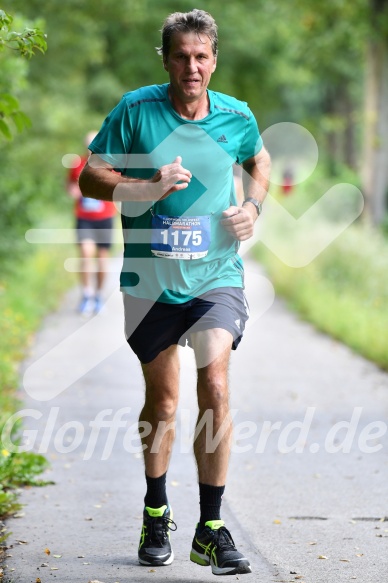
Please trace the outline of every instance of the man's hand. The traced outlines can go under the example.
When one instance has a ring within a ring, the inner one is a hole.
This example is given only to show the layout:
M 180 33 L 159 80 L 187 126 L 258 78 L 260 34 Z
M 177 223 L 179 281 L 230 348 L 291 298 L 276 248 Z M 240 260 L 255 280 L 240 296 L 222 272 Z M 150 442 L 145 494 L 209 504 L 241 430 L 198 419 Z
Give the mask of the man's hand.
M 248 205 L 243 207 L 232 206 L 223 212 L 223 217 L 221 222 L 224 227 L 236 240 L 241 241 L 249 239 L 253 234 L 254 223 L 257 217 L 257 213 L 256 208 L 252 205 Z M 248 207 L 252 206 L 252 210 Z
M 151 184 L 155 184 L 155 194 L 154 199 L 162 200 L 167 197 L 173 192 L 185 189 L 189 185 L 192 175 L 190 171 L 181 166 L 182 158 L 178 155 L 175 160 L 170 164 L 161 167 L 156 173 L 150 181 Z

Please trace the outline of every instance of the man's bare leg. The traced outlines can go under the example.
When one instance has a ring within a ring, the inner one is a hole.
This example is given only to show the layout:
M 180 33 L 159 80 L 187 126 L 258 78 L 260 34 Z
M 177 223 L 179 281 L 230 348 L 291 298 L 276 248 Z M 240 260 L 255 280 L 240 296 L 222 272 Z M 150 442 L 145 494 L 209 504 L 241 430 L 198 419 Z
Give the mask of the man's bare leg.
M 81 271 L 80 273 L 81 285 L 84 291 L 87 290 L 91 292 L 93 288 L 92 279 L 94 274 L 92 269 L 93 265 L 93 259 L 96 253 L 96 245 L 94 241 L 90 239 L 86 239 L 81 241 L 79 245 L 81 264 Z
M 179 358 L 177 345 L 173 345 L 159 354 L 154 360 L 147 364 L 142 365 L 146 388 L 145 393 L 145 403 L 138 420 L 152 427 L 150 434 L 142 437 L 142 443 L 145 447 L 143 452 L 146 475 L 156 478 L 167 471 L 171 453 L 172 445 L 175 435 L 175 416 L 179 394 Z
M 102 295 L 103 288 L 106 280 L 107 272 L 107 266 L 110 250 L 105 247 L 101 247 L 97 246 L 97 270 L 95 300 L 95 304 L 94 308 L 96 313 L 100 312 L 103 306 Z
M 97 276 L 96 289 L 97 295 L 101 294 L 106 279 L 107 269 L 107 264 L 110 252 L 108 248 L 104 247 L 97 247 Z
M 146 427 L 140 426 L 140 431 L 145 433 L 142 439 L 147 488 L 142 530 L 138 552 L 139 562 L 144 565 L 170 565 L 174 558 L 169 538 L 168 531 L 177 529 L 172 519 L 172 512 L 167 500 L 166 485 L 166 473 L 168 468 L 175 431 L 175 417 L 179 393 L 179 361 L 177 345 L 173 345 L 159 354 L 152 362 L 142 365 L 146 388 L 145 393 L 145 403 L 138 421 Z
M 229 406 L 228 366 L 232 344 L 232 334 L 222 329 L 212 329 L 193 334 L 193 344 L 196 355 L 198 371 L 198 381 L 197 385 L 199 412 L 197 428 L 198 434 L 194 443 L 194 451 L 198 468 L 201 517 L 193 539 L 190 560 L 200 565 L 211 565 L 213 573 L 217 575 L 228 575 L 250 573 L 251 569 L 248 559 L 237 550 L 229 532 L 221 519 L 221 501 L 224 490 L 230 453 L 232 428 Z M 207 439 L 206 425 L 200 428 L 201 421 L 207 416 L 214 421 Z M 216 437 L 216 442 L 212 442 Z
M 228 366 L 232 344 L 232 336 L 227 330 L 216 328 L 192 334 L 192 340 L 197 362 L 201 364 L 205 362 L 204 357 L 206 356 L 207 365 L 198 369 L 198 377 L 197 386 L 199 413 L 197 427 L 204 415 L 207 422 L 200 430 L 194 442 L 194 451 L 198 469 L 199 482 L 215 486 L 221 486 L 225 484 L 230 452 L 232 427 L 230 416 L 229 407 Z M 213 425 L 210 440 L 206 438 L 206 426 L 212 421 Z M 218 445 L 214 447 L 216 443 L 214 439 L 217 435 Z
M 93 309 L 92 299 L 94 291 L 94 287 L 93 282 L 94 278 L 93 267 L 93 263 L 96 251 L 96 246 L 94 241 L 90 239 L 85 239 L 79 243 L 80 265 L 80 281 L 82 289 L 82 298 L 78 309 L 81 314 L 85 315 L 89 315 L 92 313 Z

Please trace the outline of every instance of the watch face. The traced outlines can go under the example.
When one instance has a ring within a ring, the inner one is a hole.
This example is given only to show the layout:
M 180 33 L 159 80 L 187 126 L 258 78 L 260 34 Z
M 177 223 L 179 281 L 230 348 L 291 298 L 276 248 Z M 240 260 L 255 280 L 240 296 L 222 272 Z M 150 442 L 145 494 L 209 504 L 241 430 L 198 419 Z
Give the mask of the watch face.
M 257 214 L 260 215 L 262 211 L 262 204 L 257 200 L 251 197 L 249 197 L 243 202 L 243 206 L 246 202 L 249 202 L 253 204 L 256 208 Z

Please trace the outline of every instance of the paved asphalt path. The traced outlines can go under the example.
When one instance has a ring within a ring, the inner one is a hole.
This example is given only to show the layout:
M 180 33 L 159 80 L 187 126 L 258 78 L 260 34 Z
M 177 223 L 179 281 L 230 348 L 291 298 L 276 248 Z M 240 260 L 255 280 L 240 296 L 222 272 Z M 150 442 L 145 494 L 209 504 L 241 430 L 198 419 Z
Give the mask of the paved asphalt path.
M 387 448 L 388 375 L 338 342 L 322 334 L 290 312 L 280 300 L 273 301 L 273 288 L 254 263 L 248 263 L 247 292 L 253 317 L 238 351 L 233 355 L 230 373 L 231 396 L 236 432 L 222 514 L 239 548 L 251 559 L 253 574 L 228 577 L 230 581 L 330 583 L 346 582 L 387 583 L 388 577 L 388 508 L 388 471 Z M 171 537 L 176 559 L 171 566 L 160 568 L 141 567 L 136 560 L 144 496 L 143 466 L 136 433 L 136 420 L 142 403 L 143 385 L 138 363 L 123 339 L 121 297 L 115 289 L 118 274 L 111 274 L 105 309 L 96 317 L 86 320 L 75 313 L 79 292 L 71 291 L 58 311 L 46 319 L 43 329 L 37 334 L 29 359 L 24 363 L 21 387 L 30 446 L 46 451 L 52 467 L 44 476 L 56 484 L 41 488 L 30 488 L 22 490 L 23 516 L 7 521 L 11 532 L 4 581 L 19 583 L 86 583 L 93 581 L 112 583 L 173 581 L 183 583 L 215 580 L 209 569 L 189 562 L 191 542 L 199 511 L 195 466 L 189 442 L 196 416 L 194 363 L 191 349 L 182 349 L 181 397 L 175 446 L 168 476 L 168 491 L 178 529 Z

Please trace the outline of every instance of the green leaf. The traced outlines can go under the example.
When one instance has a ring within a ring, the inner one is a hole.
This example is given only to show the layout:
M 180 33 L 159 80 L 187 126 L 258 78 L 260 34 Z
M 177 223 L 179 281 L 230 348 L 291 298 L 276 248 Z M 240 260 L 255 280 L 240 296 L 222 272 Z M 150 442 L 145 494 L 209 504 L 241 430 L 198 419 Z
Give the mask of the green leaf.
M 34 54 L 34 50 L 36 49 L 44 53 L 47 48 L 46 35 L 38 28 L 26 28 L 21 32 L 11 31 L 6 34 L 4 39 L 0 39 L 0 47 L 3 48 L 2 44 L 11 49 L 18 50 L 21 56 L 29 58 Z
M 0 131 L 6 138 L 10 140 L 12 139 L 12 135 L 10 130 L 8 126 L 4 120 L 0 119 Z
M 21 111 L 16 111 L 11 114 L 11 116 L 15 124 L 18 131 L 18 132 L 22 132 L 25 128 L 29 128 L 32 124 L 30 118 L 25 114 Z
M 12 118 L 15 124 L 18 131 L 18 132 L 22 132 L 25 128 L 30 128 L 31 126 L 31 121 L 29 117 L 24 113 L 21 111 L 14 111 L 11 115 Z
M 5 12 L 6 11 L 0 10 L 0 30 L 7 30 L 7 27 L 12 23 L 13 19 L 14 18 Z
M 19 109 L 19 103 L 17 99 L 13 96 L 7 93 L 0 93 L 0 111 L 7 111 L 11 112 Z

